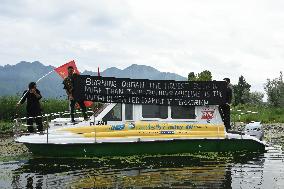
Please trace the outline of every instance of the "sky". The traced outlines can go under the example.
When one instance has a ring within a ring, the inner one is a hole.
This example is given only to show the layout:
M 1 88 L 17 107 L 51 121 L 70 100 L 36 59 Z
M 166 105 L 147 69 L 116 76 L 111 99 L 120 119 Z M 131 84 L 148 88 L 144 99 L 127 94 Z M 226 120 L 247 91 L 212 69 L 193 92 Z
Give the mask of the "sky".
M 0 65 L 15 64 L 21 61 L 39 61 L 46 65 L 59 66 L 71 60 L 75 60 L 80 71 L 88 70 L 96 72 L 98 65 L 102 71 L 112 66 L 123 69 L 133 64 L 148 65 L 165 72 L 172 72 L 187 77 L 189 72 L 199 73 L 204 70 L 212 71 L 213 79 L 218 80 L 228 76 L 233 84 L 237 83 L 239 76 L 243 75 L 248 83 L 252 85 L 251 91 L 262 91 L 267 78 L 273 79 L 280 76 L 280 71 L 284 71 L 284 0 L 162 0 L 29 0 L 0 0 Z

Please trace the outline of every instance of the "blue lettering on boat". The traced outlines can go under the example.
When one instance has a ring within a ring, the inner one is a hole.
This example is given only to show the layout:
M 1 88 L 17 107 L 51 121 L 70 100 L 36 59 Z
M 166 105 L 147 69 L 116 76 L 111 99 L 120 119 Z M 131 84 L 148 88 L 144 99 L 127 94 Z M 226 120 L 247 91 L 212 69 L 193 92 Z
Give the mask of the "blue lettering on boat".
M 160 134 L 174 134 L 174 131 L 160 131 Z
M 126 127 L 125 126 L 124 124 L 120 125 L 113 125 L 111 126 L 111 130 L 122 130 Z

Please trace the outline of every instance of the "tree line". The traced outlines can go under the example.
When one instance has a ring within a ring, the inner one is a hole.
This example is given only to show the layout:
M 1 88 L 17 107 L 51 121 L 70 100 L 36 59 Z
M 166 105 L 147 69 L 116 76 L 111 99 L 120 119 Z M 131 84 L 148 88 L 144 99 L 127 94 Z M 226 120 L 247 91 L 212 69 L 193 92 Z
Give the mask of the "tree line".
M 278 108 L 284 107 L 284 90 L 283 73 L 284 72 L 280 71 L 280 76 L 272 79 L 267 79 L 267 80 L 264 84 L 264 89 L 265 93 L 255 91 L 251 91 L 251 85 L 245 80 L 244 76 L 240 76 L 237 84 L 232 84 L 233 94 L 233 98 L 232 102 L 233 106 L 244 105 L 244 104 L 255 105 L 261 105 L 266 104 L 270 106 L 275 107 L 280 107 Z M 212 74 L 209 70 L 205 70 L 201 72 L 196 74 L 194 72 L 190 72 L 188 75 L 188 81 L 212 81 Z M 267 102 L 265 103 L 263 99 L 266 92 L 267 98 Z

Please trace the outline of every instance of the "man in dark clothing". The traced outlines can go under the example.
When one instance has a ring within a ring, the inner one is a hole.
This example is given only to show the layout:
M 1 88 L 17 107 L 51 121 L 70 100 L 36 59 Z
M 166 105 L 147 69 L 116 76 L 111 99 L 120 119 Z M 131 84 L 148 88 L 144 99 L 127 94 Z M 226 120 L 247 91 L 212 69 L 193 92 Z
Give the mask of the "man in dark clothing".
M 39 90 L 36 87 L 36 83 L 34 82 L 30 82 L 28 88 L 29 86 L 29 90 L 24 91 L 21 101 L 16 105 L 18 106 L 23 103 L 27 100 L 26 110 L 27 112 L 27 120 L 28 130 L 30 133 L 34 132 L 33 123 L 34 119 L 35 120 L 37 127 L 38 131 L 41 132 L 43 131 L 43 127 L 41 114 L 41 110 L 40 103 L 39 101 L 42 97 Z
M 230 83 L 230 79 L 229 78 L 225 78 L 222 80 L 226 81 L 227 84 L 225 98 L 226 96 L 226 103 L 222 105 L 219 106 L 219 110 L 220 114 L 225 126 L 226 130 L 227 131 L 231 129 L 230 120 L 230 106 L 232 99 L 232 94 L 233 92 L 232 87 Z
M 74 98 L 73 93 L 74 95 L 74 81 L 78 75 L 75 73 L 74 72 L 74 68 L 71 66 L 69 66 L 68 69 L 68 76 L 64 79 L 63 83 L 64 85 L 64 89 L 65 89 L 69 100 L 70 100 L 71 118 L 71 122 L 75 123 L 74 114 L 75 106 L 76 102 L 78 103 L 82 110 L 84 118 L 84 120 L 87 120 L 88 118 L 86 112 L 86 107 L 84 103 L 84 101 L 75 99 Z

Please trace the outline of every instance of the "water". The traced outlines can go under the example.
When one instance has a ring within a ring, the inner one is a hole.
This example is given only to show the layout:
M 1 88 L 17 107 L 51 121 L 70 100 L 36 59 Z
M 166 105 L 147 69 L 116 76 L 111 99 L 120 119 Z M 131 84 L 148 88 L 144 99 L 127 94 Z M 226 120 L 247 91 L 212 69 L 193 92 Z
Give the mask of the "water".
M 281 150 L 281 147 L 270 147 L 266 153 L 260 154 L 240 154 L 218 153 L 188 154 L 181 154 L 169 156 L 151 156 L 111 157 L 82 159 L 68 158 L 38 158 L 30 156 L 18 157 L 0 160 L 0 188 L 99 188 L 103 187 L 114 188 L 141 188 L 145 187 L 176 188 L 279 188 L 284 189 L 284 154 Z

